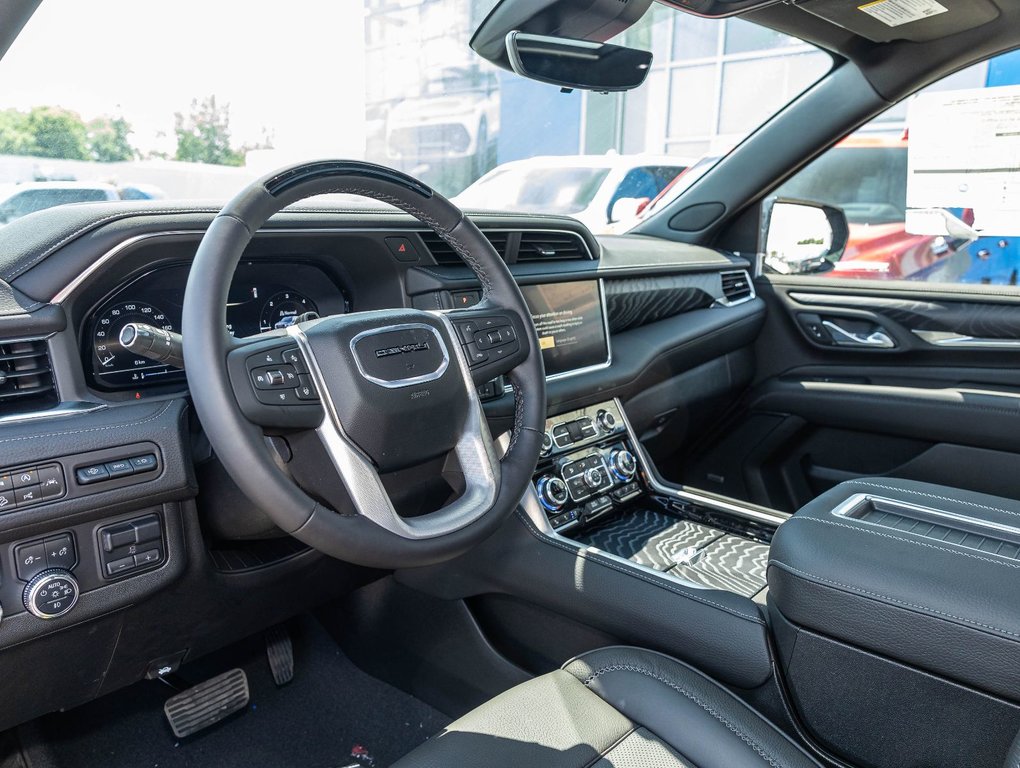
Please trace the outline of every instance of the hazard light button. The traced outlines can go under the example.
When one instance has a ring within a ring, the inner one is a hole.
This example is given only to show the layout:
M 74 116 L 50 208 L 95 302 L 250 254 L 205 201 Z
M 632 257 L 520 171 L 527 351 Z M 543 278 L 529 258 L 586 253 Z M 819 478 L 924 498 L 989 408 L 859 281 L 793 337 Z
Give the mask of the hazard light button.
M 405 237 L 400 237 L 393 236 L 384 238 L 386 243 L 391 252 L 399 261 L 412 262 L 418 261 L 418 253 L 414 245 L 410 239 Z

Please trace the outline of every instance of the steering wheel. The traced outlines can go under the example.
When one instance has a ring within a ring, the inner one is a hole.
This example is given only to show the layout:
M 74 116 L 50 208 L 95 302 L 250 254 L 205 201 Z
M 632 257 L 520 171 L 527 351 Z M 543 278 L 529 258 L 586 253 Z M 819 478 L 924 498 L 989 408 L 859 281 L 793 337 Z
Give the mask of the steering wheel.
M 520 501 L 538 461 L 545 421 L 545 377 L 539 346 L 525 301 L 507 266 L 473 223 L 452 203 L 414 178 L 382 166 L 352 161 L 322 161 L 291 166 L 257 180 L 230 201 L 212 221 L 194 258 L 186 288 L 182 326 L 185 365 L 193 404 L 218 458 L 245 495 L 285 531 L 314 548 L 342 560 L 373 567 L 390 568 L 427 565 L 455 557 L 490 535 Z M 482 287 L 482 301 L 469 310 L 424 311 L 406 308 L 358 312 L 309 320 L 240 340 L 227 332 L 226 309 L 233 271 L 255 232 L 276 212 L 304 198 L 327 193 L 356 194 L 394 205 L 418 219 L 444 239 L 474 272 Z M 515 398 L 511 440 L 500 459 L 477 395 L 477 386 L 505 374 Z M 399 487 L 443 472 L 450 492 L 438 509 L 399 511 L 393 502 Z M 266 434 L 284 435 L 293 457 L 284 465 Z

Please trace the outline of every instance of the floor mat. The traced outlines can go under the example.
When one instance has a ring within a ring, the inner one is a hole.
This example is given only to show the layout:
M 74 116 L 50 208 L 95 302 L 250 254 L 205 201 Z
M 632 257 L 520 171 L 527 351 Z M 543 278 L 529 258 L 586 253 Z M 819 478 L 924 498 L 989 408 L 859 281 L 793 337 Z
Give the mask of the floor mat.
M 195 672 L 210 676 L 239 665 L 248 673 L 252 701 L 244 711 L 202 733 L 181 741 L 174 737 L 163 715 L 162 705 L 175 691 L 158 681 L 140 683 L 68 713 L 53 714 L 31 724 L 22 739 L 32 768 L 194 768 L 339 768 L 350 765 L 383 767 L 391 764 L 446 725 L 449 719 L 424 703 L 358 670 L 342 653 L 323 627 L 309 617 L 291 625 L 296 665 L 294 681 L 278 689 L 272 679 L 261 635 L 187 666 L 181 671 L 191 684 L 202 681 Z

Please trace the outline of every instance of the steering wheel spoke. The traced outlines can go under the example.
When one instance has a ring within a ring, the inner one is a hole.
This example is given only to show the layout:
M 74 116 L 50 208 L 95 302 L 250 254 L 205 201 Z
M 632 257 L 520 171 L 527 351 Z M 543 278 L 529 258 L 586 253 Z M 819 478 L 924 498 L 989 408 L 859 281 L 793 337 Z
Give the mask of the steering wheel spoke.
M 509 308 L 484 306 L 463 310 L 456 310 L 439 313 L 449 321 L 455 330 L 475 385 L 479 386 L 511 371 L 522 363 L 529 351 L 527 326 L 518 312 Z

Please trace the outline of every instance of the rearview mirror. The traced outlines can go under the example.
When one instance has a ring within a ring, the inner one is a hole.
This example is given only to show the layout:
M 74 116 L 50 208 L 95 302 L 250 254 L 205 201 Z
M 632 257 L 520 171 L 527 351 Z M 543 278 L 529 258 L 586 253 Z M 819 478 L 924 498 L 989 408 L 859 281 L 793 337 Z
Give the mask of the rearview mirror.
M 787 275 L 821 273 L 831 270 L 842 255 L 849 239 L 849 228 L 845 214 L 840 208 L 812 202 L 791 200 L 774 200 L 764 219 L 765 267 L 774 272 Z
M 650 52 L 610 44 L 529 34 L 514 30 L 508 33 L 505 40 L 507 53 L 512 70 L 520 76 L 569 89 L 577 89 L 604 92 L 631 90 L 641 85 L 648 75 L 652 59 Z

